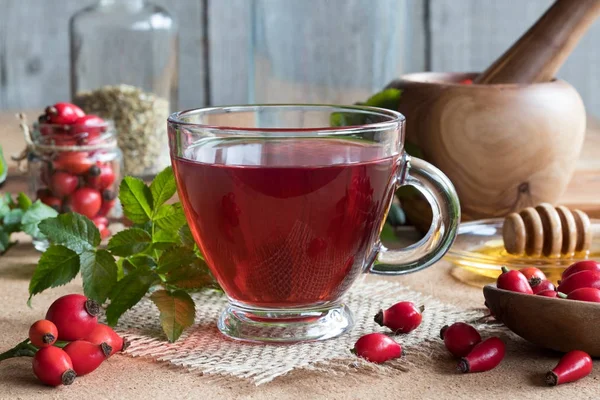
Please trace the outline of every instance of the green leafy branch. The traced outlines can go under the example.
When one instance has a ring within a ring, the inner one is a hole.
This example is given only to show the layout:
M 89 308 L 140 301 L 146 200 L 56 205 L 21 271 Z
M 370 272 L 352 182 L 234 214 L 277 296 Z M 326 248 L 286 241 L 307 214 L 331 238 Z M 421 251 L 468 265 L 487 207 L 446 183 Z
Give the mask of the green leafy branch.
M 81 273 L 85 295 L 105 305 L 108 325 L 116 325 L 122 314 L 138 303 L 147 293 L 160 312 L 160 322 L 169 341 L 176 341 L 184 330 L 194 323 L 195 305 L 188 292 L 218 287 L 211 275 L 198 248 L 195 244 L 185 218 L 181 203 L 167 204 L 176 191 L 176 186 L 172 168 L 168 167 L 159 174 L 149 186 L 139 179 L 126 176 L 121 183 L 119 196 L 125 216 L 135 225 L 114 235 L 109 241 L 105 249 L 99 248 L 101 240 L 99 231 L 90 219 L 75 213 L 68 213 L 40 222 L 39 229 L 52 244 L 42 255 L 29 285 L 30 301 L 33 296 L 49 288 L 64 285 Z

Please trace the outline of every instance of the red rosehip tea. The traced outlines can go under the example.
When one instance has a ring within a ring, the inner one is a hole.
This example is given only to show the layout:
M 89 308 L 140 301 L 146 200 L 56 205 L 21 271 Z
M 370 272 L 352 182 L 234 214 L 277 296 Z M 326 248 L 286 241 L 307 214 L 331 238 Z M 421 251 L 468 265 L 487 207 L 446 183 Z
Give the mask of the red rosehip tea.
M 277 138 L 266 140 L 215 139 L 198 143 L 186 149 L 184 158 L 172 157 L 179 191 L 193 235 L 218 281 L 230 298 L 237 302 L 265 308 L 284 307 L 289 308 L 319 304 L 337 299 L 373 260 L 380 231 L 394 192 L 398 155 L 385 157 L 382 147 L 361 141 L 315 138 L 311 139 Z

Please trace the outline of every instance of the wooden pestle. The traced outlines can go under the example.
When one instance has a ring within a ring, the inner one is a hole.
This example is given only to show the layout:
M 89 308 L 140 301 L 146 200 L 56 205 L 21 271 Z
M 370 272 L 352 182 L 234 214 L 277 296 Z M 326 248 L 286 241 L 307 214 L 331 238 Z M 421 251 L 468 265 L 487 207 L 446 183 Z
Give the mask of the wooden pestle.
M 526 83 L 546 82 L 552 80 L 568 56 L 600 13 L 600 0 L 557 0 L 529 30 L 511 47 L 487 69 L 473 80 L 477 84 Z
M 593 235 L 597 227 L 592 227 L 589 217 L 583 212 L 579 210 L 570 210 L 563 206 L 554 207 L 547 203 L 542 203 L 537 206 L 525 208 L 518 213 L 511 213 L 505 218 L 503 228 L 503 238 L 505 248 L 509 254 L 554 257 L 571 257 L 576 253 L 589 251 Z

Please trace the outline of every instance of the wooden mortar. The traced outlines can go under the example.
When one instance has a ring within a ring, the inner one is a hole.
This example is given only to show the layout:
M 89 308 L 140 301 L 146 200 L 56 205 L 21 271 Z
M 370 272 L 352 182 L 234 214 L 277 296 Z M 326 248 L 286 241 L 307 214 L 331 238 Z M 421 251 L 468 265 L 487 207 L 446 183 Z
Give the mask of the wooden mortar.
M 406 133 L 408 141 L 420 146 L 426 159 L 442 170 L 452 181 L 458 191 L 464 220 L 504 216 L 509 213 L 544 202 L 554 204 L 564 191 L 574 171 L 583 142 L 586 124 L 585 108 L 577 91 L 565 81 L 559 80 L 530 84 L 494 84 L 490 85 L 460 84 L 463 79 L 475 79 L 478 73 L 417 73 L 405 75 L 387 86 L 403 90 L 399 110 L 407 119 Z

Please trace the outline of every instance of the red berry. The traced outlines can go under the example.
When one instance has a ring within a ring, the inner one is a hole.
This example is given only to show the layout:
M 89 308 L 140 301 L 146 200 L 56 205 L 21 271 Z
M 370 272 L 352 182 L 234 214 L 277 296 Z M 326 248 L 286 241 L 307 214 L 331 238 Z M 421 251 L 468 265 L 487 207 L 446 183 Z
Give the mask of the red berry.
M 386 335 L 379 333 L 372 333 L 363 336 L 356 342 L 352 352 L 358 356 L 370 362 L 377 363 L 382 363 L 388 360 L 401 357 L 402 353 L 402 349 L 399 344 Z
M 53 163 L 54 169 L 66 171 L 72 174 L 77 175 L 82 175 L 87 173 L 94 163 L 87 152 L 78 152 L 64 151 L 59 153 Z
M 93 222 L 99 230 L 101 230 L 107 227 L 109 222 L 107 218 L 103 216 L 97 216 L 91 220 L 93 221 Z
M 547 280 L 547 278 L 545 274 L 539 269 L 535 267 L 526 267 L 519 270 L 526 278 L 529 282 L 533 278 L 538 278 L 541 280 Z
M 73 193 L 67 202 L 68 205 L 72 211 L 83 215 L 91 219 L 97 215 L 101 207 L 102 199 L 100 192 L 98 190 L 84 187 L 79 189 Z
M 600 263 L 593 260 L 584 260 L 582 261 L 576 262 L 563 271 L 562 276 L 562 280 L 564 280 L 575 273 L 580 272 L 585 270 L 596 271 L 600 272 Z
M 110 200 L 103 199 L 101 207 L 98 213 L 99 216 L 104 216 L 108 215 L 113 208 L 116 202 L 116 199 Z
M 102 132 L 106 131 L 106 122 L 101 118 L 95 115 L 89 114 L 84 116 L 79 117 L 74 123 L 72 127 L 72 134 L 77 135 L 85 136 L 87 140 L 93 139 L 99 136 Z
M 34 356 L 32 364 L 34 373 L 40 381 L 50 386 L 68 385 L 72 384 L 76 376 L 70 357 L 63 349 L 52 346 L 39 349 Z
M 105 229 L 101 229 L 100 232 L 101 239 L 105 239 L 111 236 L 112 233 L 111 232 L 108 228 L 103 228 Z
M 463 357 L 468 355 L 475 345 L 482 341 L 479 333 L 475 328 L 468 324 L 460 322 L 456 322 L 450 326 L 445 326 L 440 330 L 440 335 L 443 340 L 446 347 L 455 357 Z
M 48 320 L 38 320 L 30 327 L 29 332 L 29 339 L 34 346 L 41 348 L 50 346 L 55 343 L 58 337 L 58 331 L 56 325 L 52 322 Z
M 106 164 L 99 166 L 94 166 L 88 171 L 88 175 L 86 179 L 89 187 L 95 188 L 99 190 L 103 190 L 108 188 L 114 183 L 115 179 L 115 175 L 110 165 Z
M 577 289 L 587 287 L 592 287 L 600 289 L 600 271 L 590 270 L 583 270 L 570 275 L 566 279 L 562 280 L 560 284 L 557 289 L 560 292 L 567 294 Z
M 533 294 L 531 287 L 526 278 L 522 273 L 516 270 L 509 270 L 503 266 L 502 269 L 502 274 L 498 277 L 497 282 L 497 287 L 501 289 L 517 292 L 528 294 Z
M 553 283 L 547 280 L 541 280 L 540 282 L 539 278 L 532 278 L 530 281 L 530 285 L 532 290 L 534 294 L 536 294 L 542 291 L 549 290 L 555 290 L 555 287 Z
M 83 339 L 87 341 L 97 345 L 104 343 L 108 344 L 112 348 L 111 355 L 117 352 L 123 351 L 129 346 L 129 342 L 121 337 L 110 327 L 104 324 L 98 323 L 92 332 Z
M 418 310 L 412 302 L 400 302 L 395 304 L 386 310 L 380 310 L 374 318 L 375 322 L 381 326 L 385 326 L 391 329 L 395 333 L 407 333 L 417 328 L 421 323 L 424 307 L 419 308 Z
M 484 372 L 492 369 L 499 365 L 505 355 L 505 345 L 502 340 L 496 337 L 492 337 L 474 346 L 472 350 L 467 356 L 462 358 L 458 365 L 458 369 L 463 373 L 476 372 Z
M 587 287 L 583 288 L 575 289 L 568 294 L 567 299 L 591 302 L 595 302 L 600 303 L 600 289 L 594 288 Z
M 53 196 L 52 195 L 49 190 L 45 189 L 38 190 L 37 197 L 42 203 L 43 203 L 54 209 L 59 212 L 61 211 L 62 207 L 62 203 L 61 199 L 58 198 Z
M 468 79 L 464 79 L 459 82 L 460 84 L 464 84 L 468 85 L 473 84 L 473 81 L 474 80 L 466 78 Z
M 77 106 L 73 104 L 64 102 L 60 102 L 46 108 L 45 112 L 47 121 L 52 124 L 66 125 L 72 124 L 78 119 L 86 114 Z
M 553 290 L 543 290 L 536 293 L 535 294 L 540 296 L 556 298 L 557 297 L 559 297 L 558 293 L 556 290 L 552 289 Z
M 106 343 L 102 343 L 99 345 L 82 340 L 76 340 L 66 345 L 63 349 L 70 357 L 72 361 L 73 368 L 78 376 L 82 376 L 94 371 L 96 369 L 111 355 L 112 350 L 111 346 Z
M 64 197 L 69 195 L 74 192 L 77 188 L 79 183 L 79 179 L 77 176 L 61 171 L 57 171 L 50 177 L 50 187 L 53 193 L 58 197 Z
M 91 333 L 97 324 L 97 316 L 100 311 L 99 304 L 80 294 L 72 294 L 61 297 L 54 301 L 47 311 L 46 318 L 54 323 L 58 330 L 58 340 L 71 341 L 82 339 Z
M 546 374 L 546 383 L 551 386 L 554 386 L 578 380 L 590 374 L 592 370 L 592 359 L 587 353 L 577 350 L 569 352 L 562 357 L 556 367 L 551 371 Z

